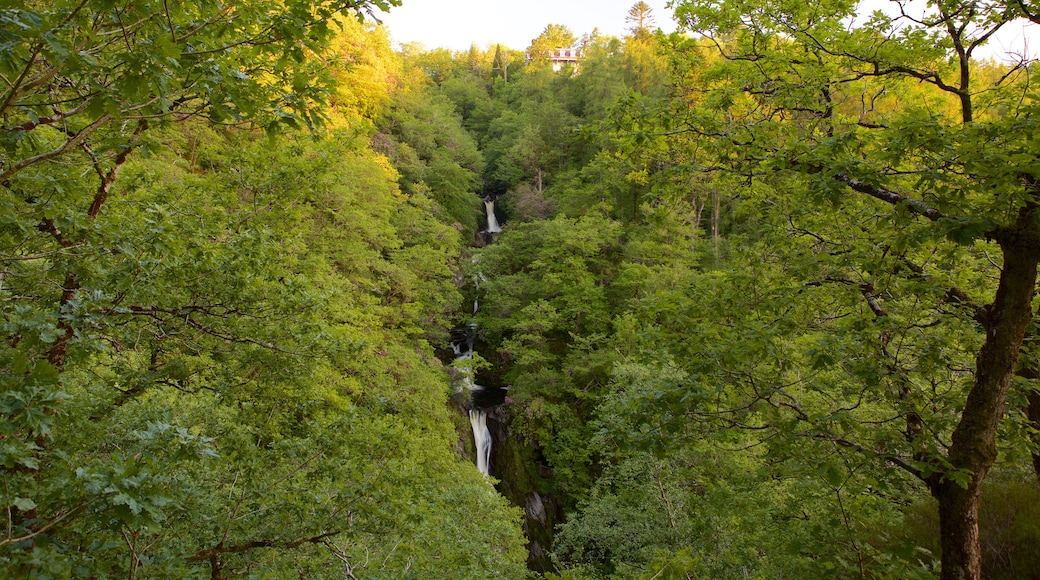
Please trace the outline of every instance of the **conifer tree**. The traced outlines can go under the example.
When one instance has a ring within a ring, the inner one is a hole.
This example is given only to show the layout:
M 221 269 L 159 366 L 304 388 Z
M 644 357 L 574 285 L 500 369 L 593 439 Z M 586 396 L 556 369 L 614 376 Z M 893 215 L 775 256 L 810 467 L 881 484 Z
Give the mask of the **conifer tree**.
M 631 7 L 626 18 L 626 22 L 631 24 L 630 30 L 635 37 L 643 36 L 649 34 L 649 30 L 655 23 L 651 8 L 645 1 L 640 1 Z

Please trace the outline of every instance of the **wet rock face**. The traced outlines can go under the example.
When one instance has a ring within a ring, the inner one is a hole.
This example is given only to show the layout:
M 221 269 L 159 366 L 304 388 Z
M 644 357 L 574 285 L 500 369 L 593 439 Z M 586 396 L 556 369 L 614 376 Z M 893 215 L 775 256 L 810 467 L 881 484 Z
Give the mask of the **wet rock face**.
M 539 563 L 544 562 L 548 562 L 549 560 L 543 548 L 537 540 L 532 540 L 528 547 L 529 554 L 528 563 L 528 567 L 533 570 L 545 572 L 547 571 L 551 571 L 551 568 L 546 568 Z
M 508 404 L 489 410 L 488 427 L 495 440 L 491 460 L 495 477 L 499 480 L 496 487 L 511 503 L 524 509 L 523 529 L 528 541 L 528 568 L 537 572 L 555 572 L 549 553 L 552 548 L 554 526 L 562 522 L 563 510 L 552 493 L 552 481 L 543 475 L 540 465 L 540 454 L 526 442 L 510 433 Z
M 544 525 L 546 522 L 546 516 L 545 507 L 541 497 L 537 492 L 530 492 L 525 499 L 525 513 L 527 521 L 536 521 Z

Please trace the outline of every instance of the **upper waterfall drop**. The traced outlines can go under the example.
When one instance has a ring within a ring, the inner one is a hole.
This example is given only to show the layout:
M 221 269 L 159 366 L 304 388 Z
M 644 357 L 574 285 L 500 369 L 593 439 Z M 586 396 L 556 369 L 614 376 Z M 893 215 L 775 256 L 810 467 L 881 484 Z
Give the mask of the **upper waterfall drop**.
M 487 217 L 487 233 L 499 233 L 502 231 L 495 215 L 494 206 L 494 199 L 484 199 L 484 201 Z

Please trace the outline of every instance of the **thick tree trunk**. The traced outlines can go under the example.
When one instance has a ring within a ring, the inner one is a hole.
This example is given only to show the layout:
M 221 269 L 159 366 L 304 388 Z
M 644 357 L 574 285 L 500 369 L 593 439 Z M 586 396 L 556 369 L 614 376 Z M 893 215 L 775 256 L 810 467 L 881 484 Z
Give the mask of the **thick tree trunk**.
M 932 481 L 931 490 L 939 502 L 942 560 L 942 579 L 947 580 L 979 579 L 982 575 L 978 523 L 979 498 L 982 483 L 997 457 L 996 434 L 1005 410 L 1006 397 L 1015 372 L 1019 353 L 1032 314 L 1031 301 L 1035 288 L 1040 245 L 1040 229 L 1036 222 L 1038 208 L 1030 204 L 1021 213 L 1015 226 L 997 231 L 994 236 L 1003 250 L 1004 262 L 994 302 L 987 310 L 986 339 L 976 361 L 976 375 L 959 422 L 953 434 L 948 456 L 952 469 Z
M 982 577 L 978 522 L 979 499 L 981 483 L 986 474 L 979 472 L 972 480 L 967 489 L 947 479 L 939 485 L 939 513 L 941 537 L 942 580 L 976 580 Z

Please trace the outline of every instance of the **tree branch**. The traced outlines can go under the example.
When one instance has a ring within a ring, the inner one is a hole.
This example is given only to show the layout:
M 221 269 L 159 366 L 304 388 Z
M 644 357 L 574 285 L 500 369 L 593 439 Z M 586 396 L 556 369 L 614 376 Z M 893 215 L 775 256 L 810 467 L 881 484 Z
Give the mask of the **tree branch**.
M 811 437 L 815 439 L 829 441 L 837 445 L 855 450 L 858 452 L 881 459 L 903 469 L 916 477 L 922 481 L 927 482 L 924 472 L 897 456 L 878 452 L 843 438 L 824 433 L 812 433 Z
M 101 183 L 95 195 L 87 213 L 90 218 L 96 218 L 103 204 L 107 199 L 108 195 L 121 167 L 136 146 L 136 141 L 148 126 L 147 120 L 141 118 L 133 135 L 120 152 L 115 158 L 113 168 L 112 166 L 106 174 L 101 175 Z M 97 163 L 95 159 L 95 165 L 97 168 Z
M 1015 4 L 1021 12 L 1022 16 L 1028 20 L 1035 24 L 1040 24 L 1040 13 L 1031 11 L 1025 4 L 1024 0 L 1017 0 Z
M 13 165 L 0 174 L 0 184 L 22 170 L 36 163 L 57 157 L 65 153 L 76 146 L 97 129 L 112 119 L 111 115 L 106 114 L 101 117 L 82 129 L 76 134 L 60 146 L 52 150 L 23 160 Z
M 38 528 L 31 533 L 16 537 L 10 537 L 0 540 L 0 546 L 28 541 L 46 532 L 63 521 L 78 516 L 81 511 L 96 500 L 96 498 L 84 501 L 70 509 L 62 513 L 57 517 L 46 524 Z
M 870 185 L 854 179 L 843 173 L 839 173 L 835 178 L 849 186 L 853 190 L 870 196 L 894 205 L 904 204 L 914 213 L 925 217 L 932 221 L 936 221 L 944 216 L 941 212 L 928 206 L 924 202 L 903 196 L 886 188 Z
M 323 543 L 325 539 L 338 535 L 341 531 L 334 531 L 290 541 L 282 540 L 257 540 L 231 546 L 226 546 L 221 543 L 216 546 L 199 551 L 188 557 L 186 561 L 200 561 L 207 560 L 211 561 L 222 554 L 239 553 L 258 548 L 283 548 L 292 549 L 308 543 Z

